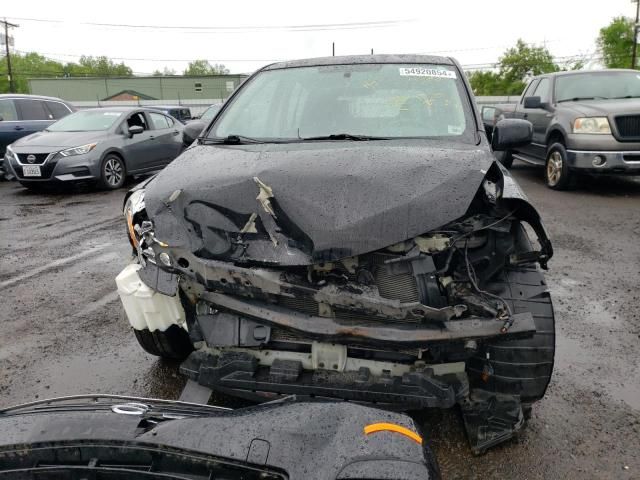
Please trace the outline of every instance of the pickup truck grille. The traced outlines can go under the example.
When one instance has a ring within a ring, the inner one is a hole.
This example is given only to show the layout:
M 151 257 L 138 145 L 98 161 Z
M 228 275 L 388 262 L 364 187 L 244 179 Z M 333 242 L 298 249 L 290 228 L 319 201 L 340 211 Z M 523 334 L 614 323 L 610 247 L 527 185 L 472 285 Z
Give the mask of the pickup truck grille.
M 640 139 L 640 115 L 626 115 L 622 116 L 617 116 L 615 119 L 616 125 L 618 132 L 619 138 L 622 140 L 636 140 Z

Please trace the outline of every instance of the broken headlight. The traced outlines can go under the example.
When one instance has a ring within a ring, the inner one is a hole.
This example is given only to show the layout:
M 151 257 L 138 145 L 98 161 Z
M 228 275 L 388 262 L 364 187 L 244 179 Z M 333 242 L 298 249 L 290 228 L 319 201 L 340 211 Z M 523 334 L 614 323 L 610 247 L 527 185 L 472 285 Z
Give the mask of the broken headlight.
M 134 191 L 128 198 L 125 204 L 123 212 L 127 223 L 129 238 L 130 242 L 134 249 L 137 249 L 139 245 L 139 239 L 135 228 L 136 224 L 140 222 L 140 219 L 136 219 L 136 216 L 145 209 L 144 196 L 144 189 L 140 189 Z

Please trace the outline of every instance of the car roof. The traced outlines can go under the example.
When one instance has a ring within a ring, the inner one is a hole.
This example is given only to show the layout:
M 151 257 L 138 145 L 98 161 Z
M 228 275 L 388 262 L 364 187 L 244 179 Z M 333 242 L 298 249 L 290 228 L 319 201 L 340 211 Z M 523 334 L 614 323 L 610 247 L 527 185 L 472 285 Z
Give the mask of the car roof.
M 614 72 L 628 72 L 633 73 L 640 74 L 637 70 L 627 69 L 599 69 L 597 70 L 577 70 L 557 72 L 552 72 L 544 74 L 539 75 L 532 77 L 532 80 L 544 77 L 560 77 L 577 75 L 584 74 L 600 74 Z
M 269 65 L 263 70 L 270 70 L 311 66 L 338 65 L 361 64 L 371 64 L 402 63 L 409 64 L 413 63 L 420 64 L 430 64 L 455 65 L 454 61 L 448 57 L 426 55 L 400 54 L 396 55 L 392 54 L 386 55 L 362 55 L 321 57 L 280 62 Z
M 66 103 L 70 103 L 62 99 L 55 97 L 37 95 L 19 94 L 10 93 L 8 94 L 0 94 L 0 99 L 15 98 L 19 99 L 21 98 L 41 100 L 48 100 L 61 102 Z
M 151 106 L 148 106 L 148 108 L 157 109 L 186 109 L 190 108 L 188 106 L 178 105 L 155 105 Z
M 127 106 L 116 106 L 112 107 L 102 107 L 86 108 L 78 110 L 80 111 L 107 111 L 125 113 L 136 111 L 154 111 L 154 108 L 143 107 Z

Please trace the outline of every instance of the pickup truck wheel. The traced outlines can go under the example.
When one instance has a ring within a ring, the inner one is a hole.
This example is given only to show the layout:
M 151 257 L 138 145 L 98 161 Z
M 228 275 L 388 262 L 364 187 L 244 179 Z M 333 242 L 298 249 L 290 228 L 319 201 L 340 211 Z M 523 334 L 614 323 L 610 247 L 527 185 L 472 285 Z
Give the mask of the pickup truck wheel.
M 547 186 L 550 188 L 558 190 L 563 190 L 567 188 L 570 182 L 571 173 L 567 161 L 567 154 L 564 145 L 560 143 L 554 143 L 549 148 L 547 152 L 547 158 L 545 166 L 545 178 Z
M 151 331 L 147 329 L 141 330 L 134 330 L 136 338 L 144 350 L 150 354 L 164 358 L 173 359 L 185 359 L 193 350 L 193 346 L 187 332 L 182 328 L 177 325 L 173 325 L 165 331 L 154 330 L 156 331 Z
M 499 152 L 495 152 L 494 154 L 499 163 L 501 163 L 505 168 L 510 169 L 512 166 L 514 160 L 511 150 L 506 150 L 508 151 Z

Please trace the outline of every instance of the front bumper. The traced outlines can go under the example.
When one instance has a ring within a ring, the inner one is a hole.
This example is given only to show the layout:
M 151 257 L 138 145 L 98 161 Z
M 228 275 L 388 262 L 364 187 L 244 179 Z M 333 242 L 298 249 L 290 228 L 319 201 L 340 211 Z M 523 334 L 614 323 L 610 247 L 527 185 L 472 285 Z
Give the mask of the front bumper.
M 567 160 L 571 169 L 586 171 L 592 173 L 617 174 L 640 175 L 640 151 L 609 151 L 587 150 L 579 150 L 567 149 Z
M 23 167 L 30 165 L 20 162 L 12 156 L 5 155 L 4 159 L 5 171 L 13 175 L 21 182 L 71 182 L 91 180 L 95 180 L 100 178 L 100 157 L 97 152 L 93 151 L 87 154 L 67 157 L 63 157 L 55 153 L 50 154 L 43 163 L 33 164 L 40 167 L 41 176 L 25 176 L 23 172 Z M 27 152 L 13 152 L 22 154 Z

